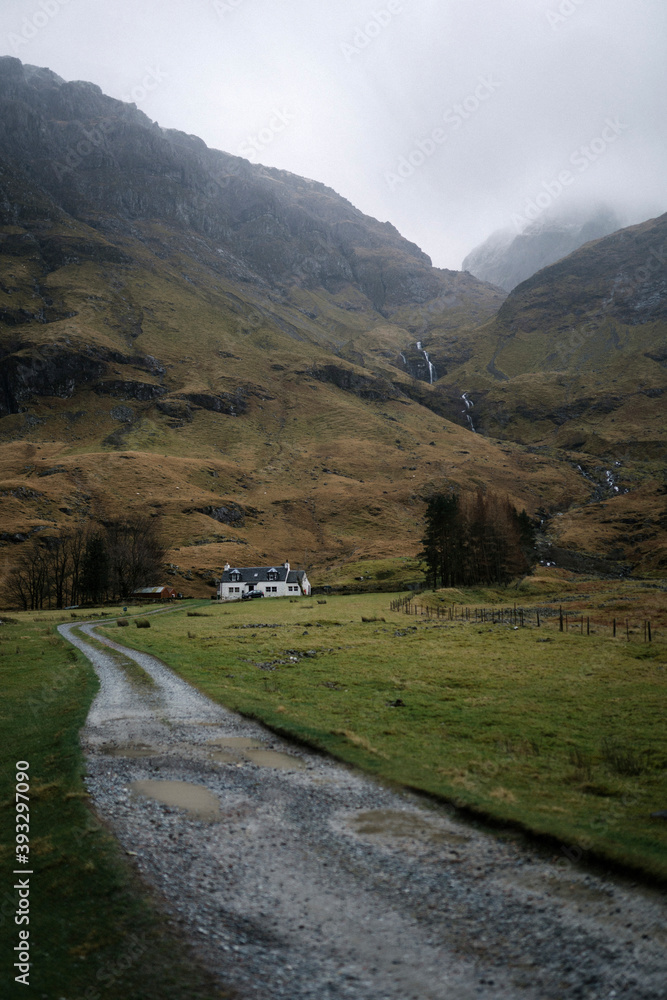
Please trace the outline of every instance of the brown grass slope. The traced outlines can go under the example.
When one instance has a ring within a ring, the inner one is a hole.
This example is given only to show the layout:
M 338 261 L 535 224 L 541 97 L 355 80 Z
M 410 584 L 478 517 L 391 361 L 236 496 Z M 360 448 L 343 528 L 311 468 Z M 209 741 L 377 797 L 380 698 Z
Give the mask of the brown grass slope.
M 423 341 L 438 369 L 437 393 L 444 400 L 454 400 L 465 390 L 474 402 L 473 416 L 477 430 L 494 437 L 521 443 L 570 462 L 595 489 L 584 510 L 575 505 L 568 516 L 566 533 L 554 522 L 551 529 L 559 542 L 590 551 L 605 551 L 658 570 L 667 566 L 665 491 L 665 456 L 667 452 L 667 214 L 590 243 L 519 285 L 502 305 L 495 319 L 475 330 L 452 335 L 434 326 Z
M 471 372 L 490 328 L 466 332 L 489 320 L 503 299 L 499 291 L 465 274 L 433 270 L 427 257 L 390 227 L 367 218 L 324 186 L 206 149 L 196 138 L 161 130 L 134 108 L 105 97 L 91 84 L 66 84 L 53 74 L 0 58 L 0 363 L 0 554 L 6 569 L 31 534 L 61 530 L 85 517 L 100 521 L 137 511 L 160 517 L 170 546 L 168 572 L 184 591 L 204 595 L 225 559 L 249 565 L 286 556 L 319 572 L 345 562 L 414 556 L 419 548 L 424 494 L 434 488 L 495 488 L 532 513 L 566 511 L 595 499 L 597 485 L 579 471 L 571 458 L 472 433 L 462 424 L 460 391 L 475 387 L 444 375 L 432 386 L 416 339 L 439 341 L 438 370 Z

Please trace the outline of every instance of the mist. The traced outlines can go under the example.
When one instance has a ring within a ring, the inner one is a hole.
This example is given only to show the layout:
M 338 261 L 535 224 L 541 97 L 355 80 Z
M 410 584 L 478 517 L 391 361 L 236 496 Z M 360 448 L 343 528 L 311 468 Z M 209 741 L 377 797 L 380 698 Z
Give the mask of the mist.
M 631 5 L 623 0 L 391 0 L 281 0 L 113 0 L 4 0 L 0 17 L 0 51 L 34 65 L 46 66 L 68 80 L 90 80 L 115 97 L 133 102 L 158 124 L 198 135 L 210 146 L 326 183 L 364 212 L 392 224 L 429 254 L 437 266 L 459 269 L 463 257 L 494 230 L 576 204 L 608 202 L 628 225 L 666 211 L 667 142 L 664 125 L 667 8 L 657 0 L 640 0 Z

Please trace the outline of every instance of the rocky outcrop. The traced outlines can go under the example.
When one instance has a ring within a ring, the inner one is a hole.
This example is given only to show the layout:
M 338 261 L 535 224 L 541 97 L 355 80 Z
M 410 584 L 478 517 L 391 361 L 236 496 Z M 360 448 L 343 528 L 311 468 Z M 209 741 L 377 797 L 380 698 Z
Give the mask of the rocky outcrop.
M 98 394 L 124 400 L 132 399 L 143 402 L 154 400 L 167 392 L 166 388 L 158 384 L 138 380 L 120 379 L 106 379 L 94 385 L 94 391 Z
M 331 384 L 338 388 L 356 395 L 365 400 L 383 402 L 398 396 L 396 389 L 388 380 L 377 376 L 362 374 L 351 369 L 340 366 L 330 364 L 308 370 L 307 374 L 318 381 Z
M 186 514 L 195 513 L 200 513 L 205 515 L 220 523 L 231 525 L 242 526 L 245 522 L 245 512 L 239 505 L 232 502 L 226 502 L 225 505 L 217 506 L 211 505 L 203 507 L 188 508 L 182 512 Z
M 21 412 L 29 401 L 37 397 L 71 398 L 82 388 L 91 387 L 99 394 L 121 399 L 151 400 L 164 394 L 167 390 L 159 384 L 131 378 L 104 379 L 109 363 L 126 366 L 158 376 L 163 375 L 165 370 L 156 358 L 149 356 L 129 356 L 117 351 L 91 346 L 77 348 L 74 344 L 62 343 L 35 345 L 29 341 L 14 344 L 10 341 L 4 350 L 0 349 L 0 416 Z
M 38 396 L 69 398 L 82 386 L 100 377 L 106 369 L 106 362 L 96 357 L 55 346 L 4 354 L 0 359 L 0 416 L 21 412 L 32 398 Z
M 177 398 L 200 408 L 213 412 L 236 416 L 244 414 L 247 409 L 248 391 L 241 387 L 233 392 L 216 394 L 206 393 L 188 393 L 180 394 Z

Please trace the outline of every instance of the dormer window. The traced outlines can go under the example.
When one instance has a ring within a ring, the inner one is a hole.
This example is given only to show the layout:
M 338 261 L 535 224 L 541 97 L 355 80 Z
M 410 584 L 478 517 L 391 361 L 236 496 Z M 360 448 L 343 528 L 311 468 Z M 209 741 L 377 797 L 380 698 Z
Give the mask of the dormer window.
M 230 574 L 230 582 L 240 582 L 241 578 L 241 573 L 237 570 L 232 570 Z
M 279 576 L 278 572 L 275 568 L 271 568 L 267 574 L 267 579 L 270 581 L 274 581 L 278 580 L 278 576 Z

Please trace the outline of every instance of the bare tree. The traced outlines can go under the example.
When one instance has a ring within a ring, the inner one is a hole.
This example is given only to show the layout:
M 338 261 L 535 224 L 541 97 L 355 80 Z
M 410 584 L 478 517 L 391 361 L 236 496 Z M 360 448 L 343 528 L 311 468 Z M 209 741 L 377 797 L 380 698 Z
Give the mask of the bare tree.
M 153 583 L 160 572 L 165 551 L 156 522 L 149 517 L 139 516 L 130 520 L 107 523 L 106 531 L 112 584 L 115 594 L 121 598 L 126 598 L 139 588 Z
M 6 589 L 9 600 L 25 610 L 35 610 L 43 608 L 45 601 L 49 595 L 47 562 L 43 547 L 35 540 L 22 547 L 17 563 L 10 572 L 6 585 Z

